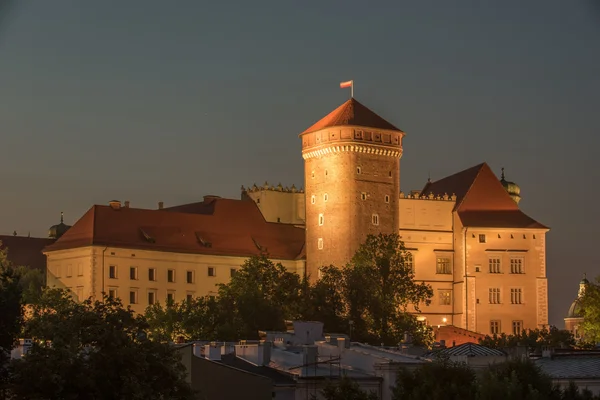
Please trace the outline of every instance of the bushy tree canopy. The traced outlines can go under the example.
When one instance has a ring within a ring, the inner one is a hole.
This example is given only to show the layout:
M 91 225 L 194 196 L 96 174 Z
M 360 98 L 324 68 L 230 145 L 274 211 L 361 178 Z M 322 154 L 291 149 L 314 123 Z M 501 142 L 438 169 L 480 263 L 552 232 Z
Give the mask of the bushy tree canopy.
M 595 344 L 600 343 L 600 277 L 597 277 L 595 283 L 591 282 L 586 285 L 582 298 L 580 299 L 581 311 L 582 316 L 584 319 L 582 326 L 584 333 L 585 341 Z

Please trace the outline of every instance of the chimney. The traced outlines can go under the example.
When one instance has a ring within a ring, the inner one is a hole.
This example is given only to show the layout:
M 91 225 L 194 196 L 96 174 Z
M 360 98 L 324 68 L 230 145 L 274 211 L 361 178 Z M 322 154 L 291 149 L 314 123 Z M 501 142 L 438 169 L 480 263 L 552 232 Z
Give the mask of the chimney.
M 163 209 L 164 205 L 165 204 L 161 201 L 159 202 L 158 203 L 158 209 L 161 210 Z
M 220 361 L 221 359 L 221 346 L 219 346 L 216 342 L 212 342 L 209 344 L 205 345 L 205 351 L 204 349 L 205 357 L 206 359 L 216 361 Z
M 350 344 L 349 340 L 344 337 L 338 337 L 337 340 L 337 344 L 339 351 L 340 349 L 340 354 L 346 348 L 350 348 Z
M 258 366 L 265 366 L 270 363 L 271 351 L 271 343 L 263 340 L 261 340 L 260 343 L 252 344 L 245 344 L 245 341 L 240 341 L 240 344 L 235 346 L 235 353 L 237 357 L 249 362 Z
M 111 200 L 109 203 L 109 205 L 112 209 L 117 210 L 119 210 L 121 207 L 121 202 L 118 200 Z
M 130 206 L 130 201 L 125 201 L 124 204 L 124 208 L 129 208 Z
M 202 344 L 198 343 L 194 343 L 193 346 L 193 352 L 194 356 L 201 358 L 202 358 L 202 351 L 203 347 Z

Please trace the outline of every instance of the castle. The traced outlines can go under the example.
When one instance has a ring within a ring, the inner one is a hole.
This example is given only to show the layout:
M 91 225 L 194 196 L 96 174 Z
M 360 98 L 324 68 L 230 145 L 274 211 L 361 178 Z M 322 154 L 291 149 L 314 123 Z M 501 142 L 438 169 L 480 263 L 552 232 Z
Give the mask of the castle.
M 421 190 L 404 193 L 400 191 L 400 163 L 405 133 L 352 98 L 300 134 L 305 169 L 303 190 L 270 185 L 243 187 L 240 201 L 207 195 L 202 202 L 172 207 L 159 206 L 156 210 L 131 208 L 128 202 L 113 201 L 106 205 L 95 205 L 54 243 L 46 248 L 49 285 L 69 288 L 79 300 L 104 293 L 118 297 L 141 313 L 149 304 L 168 299 L 177 300 L 216 293 L 215 284 L 227 282 L 247 257 L 267 251 L 272 259 L 299 274 L 318 280 L 320 267 L 326 265 L 345 266 L 368 234 L 399 233 L 408 251 L 416 280 L 428 283 L 435 290 L 431 305 L 422 308 L 419 319 L 433 325 L 452 325 L 483 333 L 519 333 L 522 329 L 543 327 L 548 324 L 545 236 L 549 229 L 519 210 L 520 190 L 516 184 L 496 177 L 487 164 L 481 164 L 434 182 L 428 181 Z

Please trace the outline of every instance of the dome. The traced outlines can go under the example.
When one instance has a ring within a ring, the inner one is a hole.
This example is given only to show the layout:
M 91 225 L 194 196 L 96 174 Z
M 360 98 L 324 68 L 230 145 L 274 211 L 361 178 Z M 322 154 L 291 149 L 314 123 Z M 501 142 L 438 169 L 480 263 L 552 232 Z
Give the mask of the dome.
M 64 215 L 61 211 L 61 220 L 59 224 L 51 226 L 49 230 L 48 235 L 49 238 L 58 239 L 72 227 L 63 223 Z
M 580 318 L 582 317 L 581 312 L 581 306 L 579 300 L 580 299 L 576 299 L 571 305 L 568 312 L 567 317 L 568 318 Z
M 502 173 L 500 182 L 511 197 L 517 204 L 519 203 L 521 199 L 520 192 L 520 188 L 516 183 L 508 181 L 505 179 L 504 168 L 502 168 Z

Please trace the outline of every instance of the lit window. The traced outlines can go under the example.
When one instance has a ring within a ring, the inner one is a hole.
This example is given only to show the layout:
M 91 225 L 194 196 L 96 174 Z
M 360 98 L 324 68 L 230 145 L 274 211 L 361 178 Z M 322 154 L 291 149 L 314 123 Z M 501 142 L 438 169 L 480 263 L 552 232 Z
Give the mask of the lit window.
M 137 280 L 138 278 L 137 271 L 137 267 L 130 267 L 130 280 Z
M 156 279 L 156 269 L 154 268 L 149 268 L 148 273 L 148 277 L 149 281 L 155 281 Z
M 313 195 L 311 197 L 311 204 L 315 204 L 316 202 L 316 197 L 317 196 Z
M 486 235 L 484 234 L 479 234 L 479 243 L 486 243 Z
M 492 320 L 491 322 L 490 320 L 490 332 L 492 335 L 496 335 L 500 333 L 500 321 L 496 320 Z
M 319 220 L 318 218 L 319 226 L 325 225 L 324 224 L 324 216 L 323 214 L 319 214 Z
M 323 249 L 323 240 L 322 238 L 318 238 L 318 249 L 321 250 Z
M 452 274 L 451 266 L 451 262 L 450 258 L 446 257 L 437 257 L 436 269 L 436 273 L 439 274 Z
M 194 272 L 192 271 L 186 271 L 186 280 L 188 284 L 190 284 L 194 283 Z
M 109 278 L 112 279 L 116 279 L 117 277 L 117 267 L 115 266 L 109 266 Z
M 328 200 L 328 195 L 326 192 L 324 195 L 324 202 L 327 202 Z
M 441 290 L 438 290 L 439 302 L 440 305 L 451 305 L 451 290 L 445 289 Z
M 390 198 L 389 195 L 385 195 L 385 203 L 389 203 L 390 202 Z
M 511 304 L 522 304 L 522 289 L 518 288 L 511 288 Z
M 379 218 L 378 214 L 372 214 L 372 224 L 375 225 L 379 225 Z
M 521 258 L 511 258 L 510 263 L 511 269 L 511 273 L 514 274 L 522 274 L 524 273 L 523 266 L 523 259 Z
M 208 275 L 209 277 L 213 277 L 216 276 L 216 272 L 214 267 L 208 267 Z
M 513 331 L 513 335 L 520 335 L 522 331 L 523 327 L 523 322 L 521 321 L 513 321 L 512 324 Z
M 499 304 L 501 303 L 501 299 L 500 290 L 499 288 L 490 288 L 489 291 L 489 303 L 492 304 Z
M 175 270 L 171 269 L 170 268 L 167 272 L 167 281 L 171 283 L 175 282 Z
M 489 272 L 492 273 L 501 273 L 501 262 L 500 258 L 490 258 L 489 261 Z

